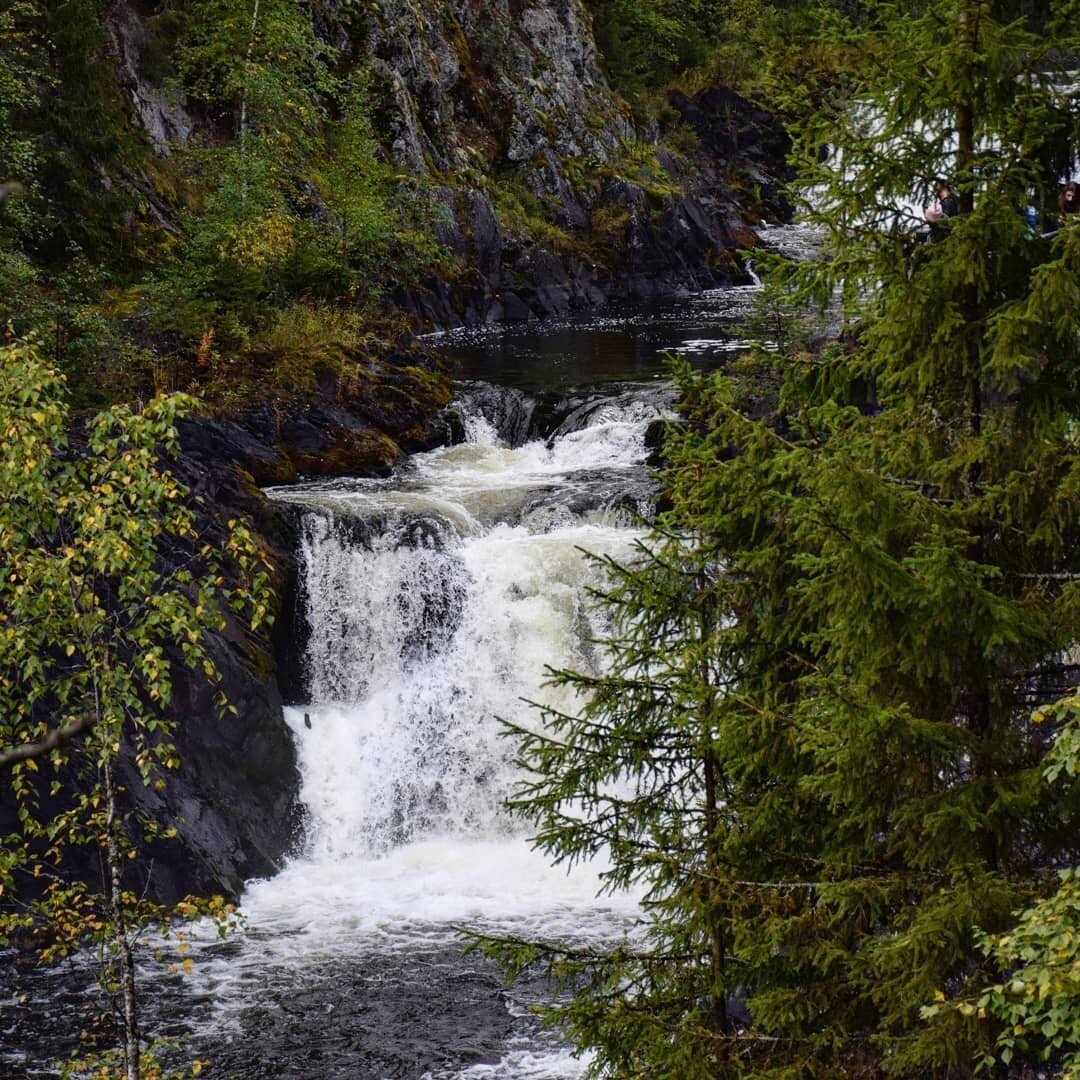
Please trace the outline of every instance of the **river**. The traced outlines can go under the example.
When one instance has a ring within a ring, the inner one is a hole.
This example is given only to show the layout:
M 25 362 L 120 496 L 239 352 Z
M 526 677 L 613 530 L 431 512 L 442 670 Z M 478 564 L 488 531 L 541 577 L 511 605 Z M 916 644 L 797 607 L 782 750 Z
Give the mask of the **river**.
M 249 883 L 242 902 L 246 928 L 222 941 L 198 930 L 192 935 L 189 974 L 146 961 L 148 1028 L 185 1039 L 184 1056 L 210 1060 L 214 1076 L 434 1080 L 574 1080 L 585 1068 L 529 1011 L 548 994 L 539 979 L 508 986 L 487 961 L 461 953 L 460 928 L 577 943 L 613 942 L 635 931 L 638 909 L 634 895 L 599 895 L 603 865 L 556 869 L 530 847 L 527 828 L 508 817 L 501 804 L 520 776 L 498 718 L 538 724 L 533 700 L 573 708 L 544 684 L 546 665 L 594 670 L 604 662 L 592 642 L 604 630 L 584 594 L 595 573 L 581 551 L 619 556 L 628 552 L 655 495 L 647 464 L 650 436 L 673 412 L 673 394 L 663 375 L 663 353 L 675 350 L 706 366 L 746 344 L 741 335 L 756 289 L 747 287 L 712 291 L 642 311 L 447 335 L 437 342 L 462 372 L 455 404 L 461 442 L 412 457 L 389 478 L 311 482 L 268 491 L 271 498 L 301 506 L 308 701 L 285 710 L 298 750 L 306 826 L 295 856 L 276 878 Z M 72 1013 L 94 1003 L 90 959 L 83 957 L 34 980 L 27 1000 L 10 997 L 0 1018 L 0 1074 L 48 1076 L 47 1056 L 69 1050 Z

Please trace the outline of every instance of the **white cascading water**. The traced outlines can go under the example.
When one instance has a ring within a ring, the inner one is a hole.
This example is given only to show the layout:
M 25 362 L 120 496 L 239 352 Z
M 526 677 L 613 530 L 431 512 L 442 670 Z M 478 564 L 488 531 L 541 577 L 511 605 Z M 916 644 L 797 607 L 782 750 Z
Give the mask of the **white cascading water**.
M 668 413 L 669 393 L 630 394 L 577 409 L 583 427 L 508 448 L 481 415 L 465 415 L 466 443 L 416 456 L 394 481 L 340 481 L 279 489 L 272 497 L 304 506 L 302 559 L 307 593 L 309 704 L 285 710 L 296 739 L 307 825 L 302 850 L 275 878 L 250 884 L 242 906 L 259 953 L 199 963 L 203 992 L 219 1002 L 216 1028 L 236 1023 L 245 994 L 276 968 L 339 963 L 343 958 L 458 941 L 458 927 L 575 942 L 619 937 L 633 925 L 638 909 L 634 896 L 598 896 L 601 867 L 555 868 L 528 843 L 528 825 L 510 819 L 502 803 L 521 776 L 499 718 L 533 726 L 541 721 L 530 700 L 572 710 L 570 693 L 546 686 L 546 666 L 595 670 L 599 659 L 591 642 L 601 630 L 585 590 L 599 578 L 584 553 L 628 555 L 650 493 L 643 468 L 647 424 Z M 504 1063 L 433 1076 L 574 1077 L 581 1069 L 564 1048 L 508 1047 Z

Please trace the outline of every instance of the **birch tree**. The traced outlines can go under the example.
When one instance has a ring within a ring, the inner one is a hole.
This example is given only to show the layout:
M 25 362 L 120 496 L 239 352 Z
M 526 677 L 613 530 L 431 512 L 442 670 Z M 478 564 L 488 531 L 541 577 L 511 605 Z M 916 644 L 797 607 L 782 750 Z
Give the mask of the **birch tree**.
M 164 462 L 178 447 L 174 420 L 193 403 L 178 395 L 157 397 L 140 410 L 117 406 L 90 419 L 80 437 L 74 439 L 61 376 L 41 360 L 33 343 L 14 342 L 0 348 L 0 558 L 0 774 L 15 803 L 19 828 L 0 847 L 0 934 L 33 940 L 49 960 L 87 942 L 98 942 L 109 957 L 103 979 L 115 999 L 125 1078 L 137 1080 L 144 1045 L 139 1020 L 133 946 L 147 922 L 222 908 L 222 902 L 184 904 L 171 912 L 152 901 L 152 888 L 136 878 L 134 860 L 143 841 L 170 834 L 168 826 L 139 819 L 131 810 L 118 775 L 121 756 L 132 760 L 143 783 L 160 788 L 179 763 L 172 740 L 177 718 L 167 712 L 175 663 L 196 667 L 212 682 L 218 676 L 206 646 L 208 634 L 221 628 L 227 605 L 247 613 L 252 630 L 267 618 L 269 595 L 266 555 L 241 521 L 231 520 L 221 537 L 199 537 L 190 495 Z M 71 859 L 81 853 L 100 862 L 99 886 L 69 876 Z

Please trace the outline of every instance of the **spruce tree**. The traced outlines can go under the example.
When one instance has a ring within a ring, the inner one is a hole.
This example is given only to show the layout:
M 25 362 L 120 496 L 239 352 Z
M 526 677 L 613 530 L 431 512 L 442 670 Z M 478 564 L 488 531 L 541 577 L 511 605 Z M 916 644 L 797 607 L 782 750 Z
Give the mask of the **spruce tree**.
M 539 843 L 559 860 L 610 849 L 613 886 L 639 881 L 648 891 L 644 941 L 601 956 L 537 947 L 511 954 L 518 963 L 544 955 L 576 991 L 554 1014 L 578 1044 L 596 1049 L 596 1076 L 964 1076 L 993 1048 L 1001 1023 L 984 1010 L 933 1009 L 934 1001 L 977 998 L 996 974 L 976 945 L 977 932 L 1004 933 L 1021 907 L 1049 888 L 1052 869 L 1077 862 L 1077 793 L 1041 781 L 1054 722 L 1032 723 L 1032 705 L 1055 698 L 1072 677 L 1067 656 L 1080 635 L 1077 432 L 1080 361 L 1080 228 L 1066 222 L 1052 237 L 1031 236 L 1023 212 L 1033 199 L 1049 205 L 1076 138 L 1076 93 L 1054 62 L 1077 48 L 1071 10 L 1038 37 L 1019 22 L 1000 21 L 988 0 L 948 0 L 921 14 L 888 4 L 868 12 L 862 35 L 866 64 L 849 78 L 845 98 L 801 133 L 804 175 L 813 192 L 811 215 L 826 235 L 826 259 L 787 274 L 791 295 L 839 304 L 846 330 L 833 347 L 770 359 L 735 374 L 681 377 L 686 424 L 668 440 L 670 508 L 636 564 L 618 569 L 602 601 L 614 618 L 609 677 L 557 673 L 591 695 L 580 715 L 550 717 L 546 734 L 523 734 L 522 762 L 535 776 L 516 805 L 539 825 Z M 918 209 L 935 175 L 948 176 L 960 211 L 922 242 Z

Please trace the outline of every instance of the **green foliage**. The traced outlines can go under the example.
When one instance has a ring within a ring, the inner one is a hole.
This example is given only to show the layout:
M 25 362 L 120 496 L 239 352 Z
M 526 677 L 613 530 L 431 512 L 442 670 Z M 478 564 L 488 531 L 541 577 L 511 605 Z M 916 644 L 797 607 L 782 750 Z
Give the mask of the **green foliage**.
M 201 1075 L 211 1063 L 206 1060 L 198 1059 L 179 1069 L 163 1064 L 164 1059 L 175 1056 L 180 1047 L 179 1039 L 157 1039 L 140 1056 L 139 1074 L 142 1080 L 190 1080 Z M 123 1055 L 117 1051 L 107 1051 L 103 1053 L 81 1054 L 77 1055 L 62 1064 L 60 1074 L 61 1080 L 114 1080 L 125 1075 Z
M 733 0 L 724 4 L 695 0 L 690 4 L 663 0 L 634 3 L 629 0 L 588 0 L 604 68 L 616 89 L 628 98 L 641 118 L 666 118 L 668 91 L 675 87 L 691 95 L 715 85 L 728 87 L 790 116 L 797 116 L 844 78 L 845 72 L 861 63 L 860 52 L 848 41 L 821 35 L 824 26 L 848 25 L 849 19 L 860 14 L 861 5 L 846 4 L 839 0 L 810 0 L 792 4 L 777 0 Z
M 368 328 L 381 322 L 384 284 L 415 281 L 446 261 L 431 228 L 437 216 L 427 187 L 387 165 L 373 130 L 363 70 L 347 70 L 336 50 L 317 35 L 310 10 L 285 0 L 253 0 L 245 5 L 205 0 L 145 16 L 147 36 L 139 48 L 139 76 L 188 106 L 205 136 L 157 158 L 128 116 L 130 104 L 115 82 L 102 0 L 9 0 L 0 7 L 0 183 L 17 180 L 20 188 L 0 205 L 0 318 L 18 335 L 36 332 L 50 358 L 68 376 L 74 403 L 85 408 L 170 388 L 206 387 L 200 342 L 211 333 L 220 376 L 246 377 L 250 345 L 287 304 L 359 308 Z M 227 388 L 215 377 L 221 400 L 246 398 L 249 387 Z M 360 17 L 342 12 L 343 25 Z
M 9 246 L 13 247 L 28 233 L 32 233 L 33 217 L 29 205 L 41 158 L 41 150 L 20 121 L 40 106 L 39 88 L 44 74 L 43 49 L 39 31 L 40 14 L 36 5 L 26 0 L 9 0 L 0 7 L 0 183 L 20 185 L 9 205 L 0 205 L 0 253 L 6 257 Z
M 433 265 L 443 254 L 425 226 L 430 223 L 430 215 L 423 205 L 424 193 L 418 183 L 379 162 L 381 153 L 372 125 L 370 100 L 365 82 L 357 80 L 342 97 L 339 119 L 329 127 L 326 147 L 314 179 L 328 216 L 320 237 L 320 248 L 332 252 L 339 266 L 346 271 L 347 279 L 341 283 L 341 292 L 351 296 L 362 295 L 390 264 L 401 278 L 408 279 L 418 268 Z
M 175 719 L 167 713 L 176 662 L 199 669 L 213 682 L 217 673 L 205 647 L 206 635 L 223 627 L 226 607 L 248 614 L 252 630 L 267 620 L 269 581 L 265 555 L 246 526 L 235 520 L 212 542 L 197 536 L 189 494 L 161 461 L 177 447 L 175 420 L 191 404 L 180 396 L 157 397 L 140 412 L 119 406 L 90 419 L 79 442 L 69 440 L 63 377 L 41 359 L 34 343 L 14 343 L 0 349 L 0 480 L 5 492 L 0 519 L 0 763 L 7 767 L 19 828 L 0 847 L 0 936 L 29 935 L 50 960 L 89 940 L 106 947 L 120 974 L 108 966 L 102 979 L 123 988 L 125 1024 L 133 1042 L 124 1049 L 130 1065 L 138 1042 L 131 952 L 142 926 L 207 913 L 229 919 L 221 901 L 189 902 L 170 912 L 147 898 L 145 888 L 124 883 L 124 868 L 139 850 L 140 839 L 169 836 L 148 821 L 127 820 L 116 775 L 121 753 L 133 762 L 143 783 L 161 789 L 167 772 L 180 766 L 172 741 Z M 100 853 L 102 891 L 64 878 L 65 859 L 80 849 Z M 235 571 L 235 587 L 224 582 Z
M 107 284 L 136 277 L 162 234 L 159 221 L 149 222 L 144 198 L 125 184 L 113 182 L 113 175 L 134 175 L 149 163 L 149 147 L 129 122 L 125 101 L 101 57 L 107 46 L 101 3 L 91 0 L 60 4 L 47 0 L 13 0 L 0 6 L 0 183 L 17 182 L 19 186 L 0 205 L 0 321 L 10 321 L 17 335 L 36 330 L 47 343 L 50 356 L 70 375 L 76 398 L 86 404 L 102 404 L 100 369 L 119 336 L 96 304 Z
M 718 773 L 720 724 L 729 675 L 712 644 L 722 616 L 714 589 L 718 568 L 704 539 L 691 531 L 657 531 L 628 566 L 605 560 L 611 586 L 596 595 L 611 628 L 605 643 L 611 674 L 599 678 L 575 671 L 553 672 L 555 684 L 572 686 L 589 696 L 576 717 L 545 710 L 540 730 L 509 727 L 519 740 L 521 764 L 533 775 L 509 805 L 538 825 L 536 843 L 557 861 L 571 864 L 610 851 L 612 864 L 604 879 L 605 889 L 643 888 L 649 917 L 646 941 L 607 954 L 543 945 L 490 941 L 485 948 L 513 970 L 541 962 L 558 984 L 574 991 L 573 1000 L 548 1014 L 576 1044 L 599 1051 L 588 1075 L 713 1077 L 721 1064 L 711 1043 L 727 1022 L 725 997 L 731 948 L 726 907 L 712 891 L 721 869 L 717 829 L 728 815 Z
M 288 106 L 264 88 L 250 132 L 231 143 L 188 153 L 188 166 L 208 193 L 202 203 L 182 216 L 182 230 L 169 261 L 158 270 L 145 292 L 154 324 L 196 340 L 213 328 L 220 351 L 243 354 L 252 338 L 290 298 L 360 309 L 375 317 L 384 281 L 411 282 L 445 258 L 430 229 L 434 217 L 427 191 L 421 184 L 384 164 L 371 126 L 369 98 L 360 72 L 349 83 L 339 83 L 321 66 L 322 77 L 311 76 L 305 94 L 289 89 Z M 296 106 L 294 100 L 305 100 L 300 128 L 287 118 L 279 124 L 271 108 Z M 340 91 L 334 120 L 325 117 L 315 90 Z M 289 19 L 307 25 L 298 9 L 288 5 Z M 293 87 L 287 75 L 275 70 L 267 80 L 283 79 Z M 309 63 L 322 65 L 318 53 L 310 49 Z M 279 40 L 290 40 L 279 24 Z
M 531 237 L 554 251 L 566 254 L 580 254 L 582 250 L 581 244 L 574 236 L 550 222 L 543 203 L 525 185 L 502 181 L 491 190 L 493 208 L 500 228 L 509 232 Z
M 247 126 L 253 134 L 273 139 L 279 152 L 289 154 L 301 151 L 323 114 L 323 98 L 334 91 L 336 82 L 328 66 L 328 48 L 315 34 L 308 12 L 288 0 L 252 0 L 241 5 L 229 0 L 198 0 L 190 6 L 175 51 L 176 65 L 189 93 L 219 115 L 225 115 L 237 124 L 237 134 L 243 137 Z
M 992 1069 L 998 1060 L 1007 1066 L 1016 1058 L 1029 1057 L 1055 1063 L 1056 1075 L 1066 1078 L 1080 1077 L 1080 870 L 1073 868 L 1057 873 L 1057 890 L 1019 913 L 1017 924 L 1005 934 L 980 934 L 979 947 L 998 966 L 1005 980 L 987 987 L 976 997 L 945 1003 L 945 994 L 939 991 L 936 1002 L 925 1007 L 922 1014 L 929 1019 L 948 1009 L 965 1016 L 994 1016 L 1001 1024 L 995 1050 L 984 1057 L 983 1068 Z M 1051 726 L 1055 736 L 1044 771 L 1051 784 L 1063 776 L 1074 779 L 1080 770 L 1080 696 L 1074 693 L 1049 707 L 1033 713 L 1032 723 Z
M 842 345 L 759 357 L 723 375 L 678 370 L 684 424 L 668 435 L 665 486 L 670 508 L 634 563 L 616 568 L 600 600 L 611 621 L 609 674 L 555 673 L 589 697 L 577 715 L 547 715 L 544 732 L 516 731 L 531 778 L 514 805 L 537 825 L 539 845 L 561 861 L 609 852 L 609 885 L 645 889 L 645 944 L 591 957 L 558 946 L 492 945 L 511 965 L 544 961 L 574 992 L 550 1013 L 582 1048 L 594 1049 L 593 1076 L 965 1076 L 993 1050 L 1004 1029 L 994 1015 L 996 962 L 979 954 L 976 926 L 999 942 L 1045 889 L 1048 869 L 1078 862 L 1078 791 L 1042 781 L 1052 739 L 1030 709 L 1060 686 L 1080 631 L 1080 464 L 1075 435 L 1080 399 L 1080 230 L 1068 226 L 1050 241 L 1026 237 L 1022 209 L 1075 137 L 1072 92 L 1051 61 L 1077 46 L 1069 23 L 1046 41 L 996 20 L 982 0 L 950 0 L 922 16 L 889 5 L 866 13 L 866 63 L 852 75 L 847 102 L 801 132 L 802 168 L 815 197 L 809 213 L 826 235 L 826 258 L 785 271 L 789 305 L 807 297 L 838 306 L 847 328 Z M 933 243 L 917 243 L 904 208 L 919 177 L 954 176 L 961 212 Z M 1067 988 L 1025 1007 L 1069 1041 Z M 1015 1064 L 1034 1064 L 1042 1045 L 1005 1045 Z M 1064 935 L 1065 892 L 1044 936 Z M 933 1008 L 935 994 L 973 1008 Z
M 717 28 L 718 6 L 703 0 L 676 2 L 672 0 L 589 0 L 597 43 L 607 71 L 617 89 L 632 95 L 663 82 L 673 74 L 704 60 L 708 35 Z
M 109 47 L 105 2 L 101 0 L 35 0 L 34 5 L 22 5 L 28 56 L 19 78 L 38 97 L 38 107 L 18 113 L 15 126 L 20 138 L 31 140 L 36 152 L 26 211 L 33 216 L 31 234 L 37 259 L 47 267 L 63 267 L 72 252 L 82 252 L 120 277 L 138 271 L 141 244 L 135 239 L 140 228 L 159 236 L 159 227 L 146 219 L 144 199 L 129 186 L 112 180 L 126 170 L 133 174 L 148 164 L 151 155 L 145 137 L 129 121 L 128 104 L 108 64 L 101 62 Z
M 272 357 L 273 366 L 261 380 L 285 394 L 311 395 L 321 372 L 343 381 L 362 381 L 377 349 L 369 327 L 359 313 L 323 306 L 295 305 L 280 312 L 274 319 L 253 341 L 253 350 Z

